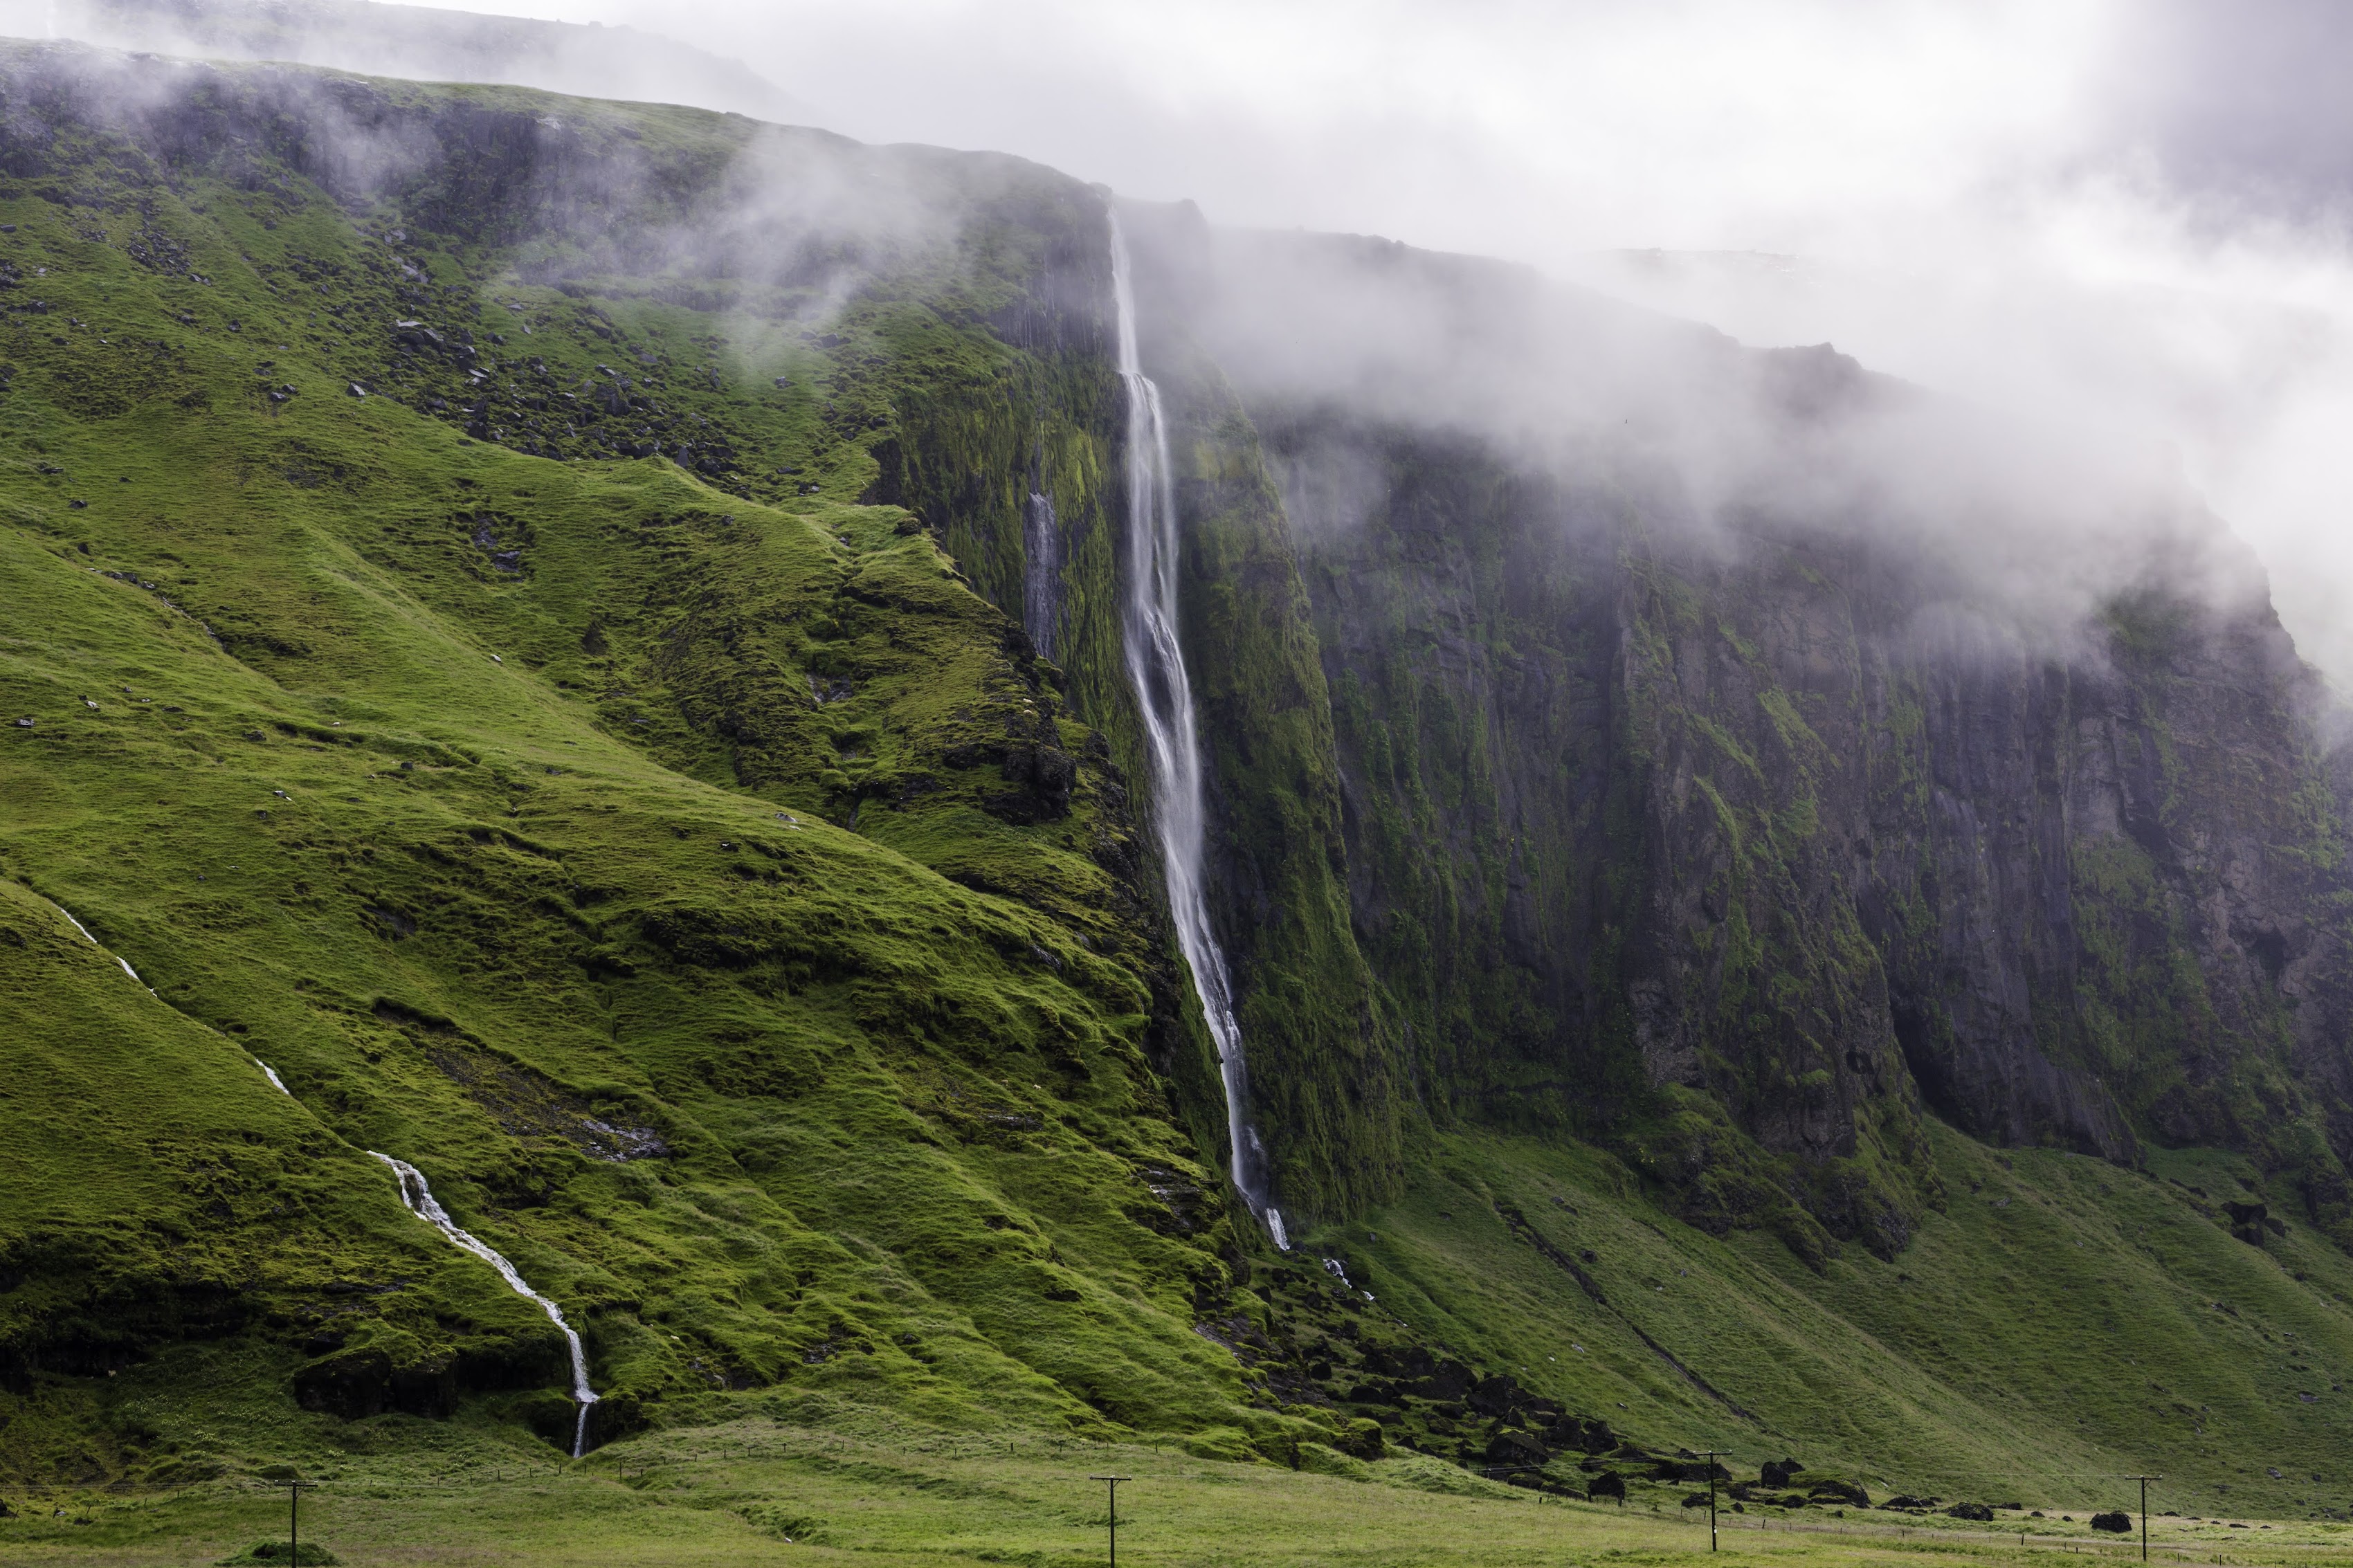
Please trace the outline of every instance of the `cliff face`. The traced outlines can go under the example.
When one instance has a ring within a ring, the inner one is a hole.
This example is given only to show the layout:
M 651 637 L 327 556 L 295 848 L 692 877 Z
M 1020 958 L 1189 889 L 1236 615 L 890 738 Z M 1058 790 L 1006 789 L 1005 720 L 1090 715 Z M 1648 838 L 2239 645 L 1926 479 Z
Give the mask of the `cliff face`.
M 1947 587 L 1915 552 L 1786 525 L 1704 548 L 1662 540 L 1621 493 L 1534 475 L 1473 440 L 1277 407 L 1261 413 L 1299 540 L 1336 719 L 1356 929 L 1398 1016 L 1425 1100 L 1440 1117 L 1577 1128 L 1618 1142 L 1711 1226 L 1767 1221 L 1811 1252 L 1820 1225 L 1889 1253 L 1939 1195 L 1922 1152 L 1921 1107 L 1994 1143 L 2054 1144 L 2130 1163 L 2141 1139 L 2245 1148 L 2299 1177 L 2315 1220 L 2342 1227 L 2347 989 L 2342 835 L 2312 713 L 2321 696 L 2266 606 L 2216 611 L 2187 593 L 2127 593 L 2041 651 L 1948 613 Z

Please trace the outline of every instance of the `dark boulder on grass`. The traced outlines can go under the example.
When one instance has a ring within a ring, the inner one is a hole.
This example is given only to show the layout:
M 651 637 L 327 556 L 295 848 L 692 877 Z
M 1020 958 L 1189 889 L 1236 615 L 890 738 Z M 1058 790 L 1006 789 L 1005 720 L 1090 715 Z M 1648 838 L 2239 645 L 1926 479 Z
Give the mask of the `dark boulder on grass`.
M 249 1565 L 267 1565 L 270 1568 L 332 1568 L 340 1563 L 340 1559 L 323 1547 L 309 1542 L 294 1543 L 281 1541 L 260 1542 L 242 1552 L 218 1561 L 220 1568 L 246 1568 Z
M 1386 1433 L 1379 1421 L 1360 1417 L 1348 1421 L 1335 1437 L 1333 1445 L 1345 1454 L 1361 1460 L 1378 1460 L 1386 1454 Z
M 1550 1458 L 1550 1453 L 1542 1442 L 1528 1433 L 1506 1430 L 1496 1434 L 1489 1440 L 1485 1457 L 1490 1465 L 1542 1466 Z
M 1789 1485 L 1793 1475 L 1806 1467 L 1792 1458 L 1780 1460 L 1767 1460 L 1761 1468 L 1760 1484 L 1769 1488 L 1780 1488 Z
M 2116 1533 L 2129 1533 L 2133 1528 L 2132 1521 L 2126 1513 L 2120 1511 L 2107 1511 L 2094 1514 L 2089 1521 L 2092 1529 Z
M 1614 1472 L 1605 1472 L 1594 1477 L 1588 1488 L 1588 1497 L 1589 1500 L 1613 1500 L 1622 1503 L 1627 1496 L 1626 1482 Z
M 1945 1510 L 1949 1515 L 1957 1519 L 1989 1523 L 1994 1517 L 1993 1510 L 1987 1505 L 1965 1502 L 1954 1505 Z

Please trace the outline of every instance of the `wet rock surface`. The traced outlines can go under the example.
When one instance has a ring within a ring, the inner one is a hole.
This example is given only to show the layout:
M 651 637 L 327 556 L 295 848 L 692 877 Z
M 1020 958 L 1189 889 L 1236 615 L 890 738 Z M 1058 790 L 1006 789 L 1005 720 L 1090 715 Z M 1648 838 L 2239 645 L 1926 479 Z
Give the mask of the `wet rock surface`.
M 1926 1168 L 1918 1118 L 1927 1109 L 1995 1144 L 2054 1144 L 2129 1163 L 2145 1140 L 2235 1147 L 2297 1173 L 2317 1222 L 2343 1226 L 2353 1136 L 2353 1059 L 2338 1044 L 2353 1014 L 2353 948 L 2339 902 L 2353 883 L 2333 847 L 2353 765 L 2327 749 L 2318 720 L 2327 700 L 2265 605 L 2222 610 L 2153 592 L 2108 603 L 2059 657 L 1921 634 L 1949 586 L 1901 551 L 1761 530 L 1730 559 L 1620 533 L 1598 499 L 1519 471 L 1481 446 L 1275 408 L 1260 412 L 1294 520 L 1335 706 L 1356 925 L 1369 959 L 1418 1021 L 1421 1073 L 1462 1113 L 1648 1123 L 1627 1157 L 1684 1196 L 1686 1217 L 1712 1230 L 1766 1225 L 1810 1255 L 1847 1237 L 1890 1257 L 1943 1196 Z M 2294 1063 L 2277 1122 L 2247 1114 L 2275 1038 Z M 2284 1131 L 2287 1122 L 2329 1128 L 2325 1150 Z M 2262 1215 L 2233 1226 L 2260 1245 Z

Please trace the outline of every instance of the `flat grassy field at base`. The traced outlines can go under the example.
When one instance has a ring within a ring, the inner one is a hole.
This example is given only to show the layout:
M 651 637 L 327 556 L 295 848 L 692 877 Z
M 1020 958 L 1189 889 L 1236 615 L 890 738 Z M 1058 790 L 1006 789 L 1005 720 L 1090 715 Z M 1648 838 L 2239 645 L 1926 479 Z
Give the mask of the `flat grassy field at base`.
M 301 1535 L 347 1564 L 692 1565 L 849 1561 L 867 1564 L 975 1563 L 1075 1568 L 1106 1560 L 1105 1474 L 1121 1474 L 1118 1554 L 1134 1564 L 1556 1564 L 1682 1561 L 1708 1552 L 1707 1510 L 1682 1505 L 1689 1486 L 1637 1487 L 1627 1505 L 1595 1504 L 1511 1489 L 1417 1454 L 1364 1465 L 1324 1453 L 1305 1457 L 1314 1470 L 1198 1458 L 1171 1447 L 894 1431 L 869 1436 L 747 1420 L 621 1443 L 575 1465 L 488 1451 L 319 1467 L 305 1472 Z M 207 1565 L 286 1536 L 287 1489 L 258 1476 L 141 1495 L 13 1492 L 14 1517 L 0 1521 L 0 1561 L 12 1564 Z M 1716 1562 L 1856 1564 L 2051 1561 L 2070 1555 L 2137 1562 L 2140 1542 L 2091 1531 L 2086 1513 L 2000 1516 L 1993 1525 L 1871 1510 L 1743 1512 L 1720 1512 Z M 2353 1525 L 2153 1517 L 2151 1560 L 2246 1568 L 2353 1557 Z

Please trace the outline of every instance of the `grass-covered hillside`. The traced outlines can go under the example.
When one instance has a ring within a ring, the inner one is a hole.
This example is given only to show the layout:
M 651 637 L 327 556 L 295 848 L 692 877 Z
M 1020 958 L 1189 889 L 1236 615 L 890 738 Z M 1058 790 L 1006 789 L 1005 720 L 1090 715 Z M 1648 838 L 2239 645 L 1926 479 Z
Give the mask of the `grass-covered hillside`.
M 9 994 L 5 1330 L 13 1391 L 50 1414 L 0 1435 L 11 1468 L 155 1466 L 94 1436 L 96 1383 L 177 1335 L 264 1334 L 303 1405 L 337 1415 L 440 1414 L 470 1392 L 562 1386 L 554 1327 L 406 1215 L 373 1149 L 417 1163 L 451 1210 L 584 1327 L 607 1439 L 685 1399 L 781 1382 L 871 1384 L 941 1417 L 1196 1429 L 1250 1422 L 1233 1357 L 1190 1329 L 1226 1282 L 1224 1197 L 1170 1104 L 1188 1078 L 1121 777 L 1022 638 L 902 509 L 853 504 L 873 465 L 826 426 L 828 363 L 814 332 L 738 344 L 687 306 L 583 309 L 555 289 L 474 292 L 495 282 L 303 187 L 176 181 L 58 142 L 0 188 L 5 421 L 5 847 Z M 733 491 L 566 408 L 576 461 L 518 452 L 439 406 L 470 370 L 516 409 L 616 384 L 626 364 L 646 427 L 734 429 Z M 464 369 L 396 346 L 422 318 L 485 350 Z M 988 353 L 989 339 L 909 311 L 944 355 Z M 569 1402 L 518 1391 L 513 1413 L 558 1432 Z
M 2340 1510 L 2353 1266 L 2236 1155 L 2149 1152 L 2147 1171 L 2042 1150 L 1999 1153 L 1922 1117 L 1924 1208 L 1890 1257 L 1683 1222 L 1686 1197 L 1620 1128 L 1610 1152 L 1538 1116 L 1523 1140 L 1386 1068 L 1388 1031 L 1443 1016 L 1386 1005 L 1351 936 L 1331 732 L 1302 589 L 1246 415 L 1205 368 L 1182 379 L 1196 561 L 1233 585 L 1198 605 L 1223 812 L 1241 814 L 1254 1038 L 1327 1217 L 1284 1257 L 1228 1207 L 1215 1070 L 1164 926 L 1117 649 L 1118 391 L 1100 334 L 1102 195 L 1009 161 L 782 139 L 722 117 L 257 69 L 218 72 L 0 45 L 0 1477 L 58 1500 L 0 1519 L 0 1552 L 225 1552 L 263 1527 L 241 1483 L 294 1467 L 368 1540 L 450 1548 L 560 1516 L 702 1561 L 815 1531 L 831 1546 L 1069 1554 L 1092 1531 L 1091 1496 L 1031 1529 L 1047 1468 L 989 1479 L 999 1442 L 1016 1467 L 1138 1466 L 1201 1499 L 1393 1520 L 1449 1491 L 1450 1552 L 1529 1540 L 1531 1500 L 1626 1486 L 1638 1551 L 1683 1530 L 1690 1450 L 1718 1447 L 1747 1489 L 1767 1458 L 1801 1458 L 1803 1484 L 1743 1496 L 1743 1515 L 1780 1521 L 1915 1496 L 2081 1511 L 2125 1469 L 2166 1470 L 2183 1511 Z M 575 1429 L 565 1342 L 543 1312 L 409 1212 L 379 1153 L 417 1165 L 456 1221 L 507 1258 L 585 1337 L 591 1455 L 550 1503 L 448 1504 L 457 1488 L 554 1482 Z M 1050 497 L 1061 566 L 1039 620 L 1024 531 Z M 186 1485 L 136 1509 L 72 1489 Z M 1516 1469 L 1528 1495 L 1469 1478 L 1463 1466 Z

